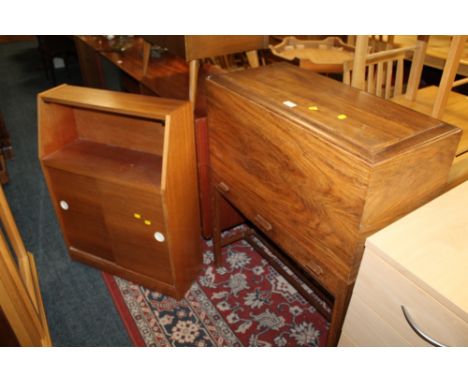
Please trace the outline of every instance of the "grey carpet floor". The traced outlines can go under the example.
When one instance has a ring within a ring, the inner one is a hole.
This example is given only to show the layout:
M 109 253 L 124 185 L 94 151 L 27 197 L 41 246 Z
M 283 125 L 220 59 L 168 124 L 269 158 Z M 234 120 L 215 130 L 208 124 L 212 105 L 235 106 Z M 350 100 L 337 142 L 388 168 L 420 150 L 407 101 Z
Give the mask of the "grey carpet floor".
M 7 162 L 10 180 L 4 189 L 26 246 L 35 255 L 45 307 L 54 346 L 131 346 L 130 340 L 110 297 L 99 271 L 76 262 L 71 261 L 68 257 L 66 249 L 41 171 L 37 155 L 37 118 L 36 97 L 38 93 L 53 86 L 46 78 L 41 68 L 41 60 L 35 42 L 19 42 L 17 43 L 0 44 L 0 108 L 3 113 L 7 128 L 11 136 L 14 155 L 14 159 Z M 69 78 L 63 73 L 57 73 L 57 82 L 79 83 L 79 69 L 76 65 Z

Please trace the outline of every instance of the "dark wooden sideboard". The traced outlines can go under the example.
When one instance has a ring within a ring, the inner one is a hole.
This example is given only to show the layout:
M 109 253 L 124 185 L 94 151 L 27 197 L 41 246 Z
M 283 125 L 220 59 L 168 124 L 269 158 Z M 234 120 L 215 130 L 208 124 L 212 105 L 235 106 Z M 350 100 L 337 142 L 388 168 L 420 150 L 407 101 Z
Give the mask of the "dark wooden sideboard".
M 366 237 L 435 197 L 443 190 L 461 133 L 460 129 L 327 78 L 285 63 L 228 74 L 211 76 L 207 82 L 209 143 L 214 199 L 221 195 L 235 206 L 261 231 L 334 297 L 332 317 L 328 341 L 331 346 L 336 344 L 360 262 Z M 218 253 L 220 241 L 219 227 L 215 221 L 214 245 Z

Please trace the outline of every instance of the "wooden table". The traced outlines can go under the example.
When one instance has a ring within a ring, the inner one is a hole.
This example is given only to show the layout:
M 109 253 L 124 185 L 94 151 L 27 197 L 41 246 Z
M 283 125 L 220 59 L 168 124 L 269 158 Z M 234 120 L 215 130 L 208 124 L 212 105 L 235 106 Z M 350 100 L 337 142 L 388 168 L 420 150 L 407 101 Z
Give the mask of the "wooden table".
M 451 36 L 447 35 L 434 35 L 430 36 L 427 48 L 425 60 L 425 65 L 442 70 L 444 67 L 445 61 L 447 57 L 450 46 Z M 457 73 L 468 77 L 468 43 L 467 41 L 464 51 Z M 394 40 L 395 44 L 403 46 L 412 45 L 415 43 L 417 36 L 405 35 L 396 35 Z
M 117 51 L 112 48 L 113 43 L 101 36 L 76 36 L 75 41 L 78 53 L 83 80 L 85 86 L 101 88 L 106 88 L 105 77 L 101 61 L 101 57 L 106 59 L 128 76 L 127 80 L 132 79 L 134 83 L 127 86 L 134 86 L 133 91 L 141 93 L 182 100 L 187 100 L 189 92 L 189 64 L 182 58 L 170 53 L 164 53 L 158 60 L 152 60 L 148 66 L 146 76 L 144 72 L 144 63 L 143 56 L 144 40 L 140 37 L 133 37 L 128 40 L 128 47 L 123 51 Z M 195 110 L 196 115 L 205 115 L 204 79 L 209 73 L 218 71 L 215 67 L 208 65 L 203 65 L 200 69 L 202 73 L 198 82 Z
M 267 48 L 268 44 L 268 36 L 258 35 L 155 35 L 150 36 L 143 36 L 145 42 L 143 50 L 144 54 L 144 72 L 145 74 L 150 60 L 150 49 L 152 45 L 157 45 L 182 58 L 189 62 L 190 71 L 189 100 L 195 102 L 197 91 L 197 87 L 200 59 L 231 54 L 235 53 L 246 52 L 249 63 L 251 67 L 259 67 L 259 62 L 257 54 L 257 50 Z

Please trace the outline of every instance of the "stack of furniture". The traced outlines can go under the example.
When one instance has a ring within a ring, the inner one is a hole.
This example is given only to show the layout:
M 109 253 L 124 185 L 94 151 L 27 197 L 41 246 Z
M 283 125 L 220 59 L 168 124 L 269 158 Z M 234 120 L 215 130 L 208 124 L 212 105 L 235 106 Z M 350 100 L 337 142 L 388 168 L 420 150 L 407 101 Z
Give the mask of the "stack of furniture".
M 341 346 L 468 346 L 468 216 L 462 206 L 468 205 L 468 183 L 467 181 L 368 238 L 365 251 L 339 342 Z
M 334 297 L 334 303 L 328 344 L 336 344 L 350 295 L 358 270 L 366 237 L 440 194 L 444 188 L 460 134 L 459 129 L 424 115 L 287 63 L 283 63 L 241 72 L 213 76 L 207 81 L 209 139 L 214 197 L 214 232 L 215 254 L 219 256 L 221 241 L 216 209 L 219 199 L 226 199 L 240 210 L 250 222 L 273 242 L 309 276 L 313 278 Z
M 63 85 L 40 94 L 38 107 L 39 115 L 39 156 L 50 193 L 71 257 L 179 299 L 190 286 L 201 267 L 199 210 L 192 108 L 189 102 Z

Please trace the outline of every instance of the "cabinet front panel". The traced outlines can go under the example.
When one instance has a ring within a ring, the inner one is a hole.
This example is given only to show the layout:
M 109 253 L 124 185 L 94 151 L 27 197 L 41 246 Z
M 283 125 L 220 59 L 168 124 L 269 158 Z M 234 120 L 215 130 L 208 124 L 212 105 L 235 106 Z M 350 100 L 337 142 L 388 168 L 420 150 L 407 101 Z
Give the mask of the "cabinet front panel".
M 69 245 L 77 249 L 114 262 L 112 251 L 108 238 L 108 231 L 105 223 L 101 206 L 101 195 L 96 183 L 95 179 L 66 172 L 65 171 L 47 168 L 47 172 L 49 176 L 50 184 L 54 197 L 52 201 L 55 205 L 61 225 L 62 230 Z
M 315 247 L 306 247 L 301 243 L 296 242 L 294 237 L 289 234 L 284 228 L 283 221 L 279 220 L 272 214 L 270 209 L 265 203 L 263 198 L 252 190 L 249 192 L 248 197 L 244 197 L 238 182 L 231 182 L 227 181 L 225 176 L 212 172 L 212 178 L 219 192 L 229 201 L 234 205 L 238 206 L 247 219 L 253 223 L 271 239 L 277 244 L 281 246 L 284 251 L 289 250 L 288 254 L 306 271 L 308 272 L 330 292 L 335 293 L 343 283 L 338 264 L 342 264 L 338 258 L 322 257 L 323 251 Z M 341 265 L 342 269 L 346 266 Z
M 254 106 L 248 100 L 234 96 L 230 91 L 222 91 L 213 85 L 211 98 L 213 103 L 208 116 L 211 160 L 212 169 L 233 189 L 237 189 L 239 199 L 234 202 L 244 214 L 250 208 L 259 208 L 259 214 L 272 225 L 277 225 L 276 234 L 277 242 L 287 253 L 298 257 L 319 256 L 322 262 L 331 265 L 344 280 L 352 279 L 351 273 L 360 257 L 356 251 L 360 221 L 365 198 L 369 168 L 351 155 L 317 138 L 312 132 L 280 116 Z M 235 110 L 228 114 L 226 110 Z
M 109 183 L 101 182 L 99 186 L 103 195 L 103 207 L 110 238 L 114 252 L 116 263 L 121 266 L 168 283 L 173 281 L 172 273 L 167 242 L 167 235 L 164 221 L 160 195 L 115 185 Z
M 442 305 L 426 292 L 409 280 L 401 273 L 396 270 L 372 251 L 366 250 L 353 294 L 353 299 L 355 295 L 367 305 L 371 307 L 380 318 L 386 320 L 399 335 L 414 346 L 428 345 L 411 328 L 404 317 L 401 307 L 403 305 L 421 330 L 432 338 L 448 346 L 468 346 L 468 323 Z M 354 309 L 352 300 L 349 310 Z
M 368 305 L 361 300 L 358 295 L 353 294 L 350 306 L 347 312 L 343 327 L 339 345 L 342 346 L 349 346 L 341 343 L 343 339 L 347 339 L 355 344 L 350 346 L 394 347 L 425 346 L 429 346 L 429 344 L 423 341 L 410 342 L 403 337 L 390 323 L 386 321 L 385 317 L 381 317 Z

